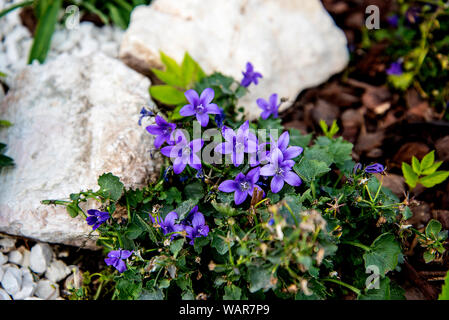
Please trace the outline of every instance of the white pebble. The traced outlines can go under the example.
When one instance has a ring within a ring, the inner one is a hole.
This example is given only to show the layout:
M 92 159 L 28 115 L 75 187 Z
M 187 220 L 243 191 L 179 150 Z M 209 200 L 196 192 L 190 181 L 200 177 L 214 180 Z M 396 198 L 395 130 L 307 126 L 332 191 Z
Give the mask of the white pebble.
M 52 259 L 53 253 L 50 246 L 44 243 L 38 243 L 31 249 L 30 260 L 30 267 L 33 272 L 40 274 L 44 273 L 47 269 Z
M 4 255 L 4 254 L 0 252 L 0 266 L 8 262 L 8 257 Z
M 27 298 L 32 296 L 36 289 L 37 285 L 34 283 L 32 274 L 31 273 L 27 268 L 23 268 L 21 269 L 22 277 L 22 283 L 21 290 L 15 294 L 13 295 L 13 299 L 16 300 L 23 300 Z
M 56 283 L 62 280 L 70 274 L 71 272 L 70 268 L 62 261 L 60 260 L 54 260 L 47 269 L 46 274 L 45 272 L 45 277 L 51 281 Z
M 13 295 L 20 291 L 22 283 L 22 276 L 21 271 L 17 268 L 12 267 L 8 267 L 5 271 L 1 283 L 2 287 L 5 289 L 8 294 Z
M 8 237 L 5 237 L 0 239 L 0 252 L 6 253 L 10 251 L 15 248 L 16 239 Z
M 0 288 L 0 301 L 5 300 L 12 300 L 11 298 L 6 291 Z
M 19 265 L 21 265 L 23 261 L 23 255 L 17 250 L 12 250 L 8 255 L 8 262 L 13 263 Z
M 42 299 L 47 300 L 54 300 L 58 298 L 59 296 L 59 287 L 57 284 L 53 283 L 49 280 L 40 280 L 37 284 L 37 288 L 35 292 L 35 296 Z

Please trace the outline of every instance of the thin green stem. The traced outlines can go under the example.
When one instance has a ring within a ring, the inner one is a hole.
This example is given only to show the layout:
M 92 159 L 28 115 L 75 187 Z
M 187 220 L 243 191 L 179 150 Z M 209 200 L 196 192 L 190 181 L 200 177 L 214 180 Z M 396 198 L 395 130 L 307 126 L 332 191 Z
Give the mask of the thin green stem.
M 339 280 L 326 278 L 321 280 L 323 280 L 323 281 L 336 283 L 349 289 L 356 293 L 358 295 L 362 294 L 361 293 L 361 291 L 357 288 L 353 286 L 343 282 Z

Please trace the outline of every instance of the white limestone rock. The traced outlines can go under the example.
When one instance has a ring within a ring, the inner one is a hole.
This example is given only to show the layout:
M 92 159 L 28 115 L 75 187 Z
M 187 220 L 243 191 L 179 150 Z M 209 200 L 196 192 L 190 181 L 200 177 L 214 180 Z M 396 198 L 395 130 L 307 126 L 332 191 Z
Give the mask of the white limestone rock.
M 31 250 L 30 259 L 30 267 L 32 271 L 36 273 L 41 274 L 45 272 L 49 266 L 53 257 L 53 252 L 51 248 L 48 244 L 43 243 L 35 244 Z
M 31 273 L 27 268 L 23 268 L 19 271 L 21 271 L 22 277 L 22 283 L 20 291 L 13 295 L 13 299 L 16 300 L 24 300 L 32 296 L 36 289 L 37 285 L 34 283 L 32 274 Z
M 0 251 L 0 266 L 8 262 L 8 257 L 2 253 Z
M 9 251 L 8 258 L 8 262 L 13 263 L 19 265 L 23 262 L 23 256 L 18 250 L 14 250 L 10 252 Z
M 9 295 L 13 295 L 19 292 L 21 288 L 22 284 L 22 275 L 21 271 L 17 268 L 13 267 L 7 267 L 5 270 L 3 277 L 1 281 L 1 284 L 3 288 Z
M 0 301 L 8 300 L 12 300 L 11 298 L 6 291 L 0 288 Z
M 62 280 L 66 277 L 71 273 L 71 270 L 63 261 L 59 260 L 54 260 L 47 269 L 46 274 L 45 272 L 45 277 L 51 281 L 56 283 Z
M 47 300 L 56 300 L 59 296 L 59 286 L 51 281 L 46 279 L 38 280 L 37 287 L 35 292 L 35 296 L 42 299 Z
M 88 189 L 98 190 L 97 178 L 107 171 L 119 176 L 126 187 L 140 187 L 146 184 L 151 174 L 157 170 L 149 152 L 152 145 L 152 138 L 144 128 L 137 125 L 140 109 L 149 103 L 149 80 L 126 66 L 120 61 L 99 53 L 83 58 L 63 55 L 43 65 L 34 64 L 25 68 L 14 81 L 7 95 L 0 104 L 0 113 L 4 119 L 11 121 L 15 125 L 0 132 L 0 140 L 8 145 L 8 155 L 14 159 L 16 166 L 0 172 L 0 232 L 28 237 L 46 242 L 61 243 L 94 248 L 96 233 L 89 235 L 92 230 L 81 216 L 73 220 L 63 207 L 43 205 L 40 201 L 46 199 L 67 199 L 69 194 Z
M 242 78 L 242 71 L 249 60 L 254 66 L 255 70 L 262 73 L 263 77 L 257 86 L 251 85 L 249 94 L 239 102 L 245 107 L 246 116 L 253 119 L 258 117 L 261 111 L 256 104 L 257 97 L 267 99 L 271 93 L 278 93 L 280 97 L 287 97 L 289 102 L 282 105 L 281 109 L 289 106 L 303 89 L 320 84 L 332 75 L 341 71 L 347 64 L 349 57 L 345 35 L 336 25 L 319 0 L 227 0 L 185 0 L 181 1 L 163 0 L 154 0 L 150 6 L 138 6 L 132 13 L 130 25 L 123 38 L 120 50 L 120 58 L 133 68 L 144 73 L 151 68 L 162 68 L 159 51 L 163 52 L 180 62 L 186 50 L 202 66 L 206 73 L 217 71 L 232 76 L 239 82 Z
M 9 252 L 10 251 L 15 248 L 16 239 L 11 237 L 3 236 L 5 237 L 0 238 L 0 252 L 5 253 Z M 0 211 L 0 215 L 1 217 L 1 213 Z

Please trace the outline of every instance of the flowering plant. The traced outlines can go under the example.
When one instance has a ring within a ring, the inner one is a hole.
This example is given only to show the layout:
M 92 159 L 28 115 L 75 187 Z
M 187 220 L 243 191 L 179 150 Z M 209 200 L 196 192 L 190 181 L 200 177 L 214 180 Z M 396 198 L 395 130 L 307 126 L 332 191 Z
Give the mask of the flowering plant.
M 277 95 L 271 94 L 269 101 L 257 100 L 252 107 L 261 107 L 262 117 L 255 121 L 245 121 L 243 109 L 237 109 L 237 102 L 254 84 L 263 85 L 263 78 L 256 75 L 257 66 L 248 67 L 241 82 L 218 73 L 206 76 L 196 63 L 192 62 L 198 72 L 182 78 L 185 86 L 185 98 L 174 99 L 158 96 L 165 102 L 151 112 L 141 111 L 140 124 L 150 121 L 146 129 L 154 138 L 155 155 L 164 164 L 158 177 L 145 188 L 127 191 L 118 178 L 109 173 L 98 179 L 99 189 L 70 195 L 70 201 L 48 200 L 43 203 L 65 205 L 72 216 L 80 214 L 86 216 L 80 205 L 90 199 L 98 200 L 99 210 L 88 212 L 87 222 L 99 233 L 97 244 L 105 249 L 107 267 L 104 272 L 114 272 L 115 276 L 109 298 L 119 299 L 267 299 L 275 297 L 285 299 L 315 299 L 338 298 L 349 295 L 362 299 L 402 297 L 401 290 L 390 277 L 404 259 L 399 234 L 411 210 L 383 185 L 381 176 L 387 173 L 380 163 L 363 167 L 351 159 L 353 145 L 336 136 L 339 127 L 333 126 L 332 133 L 312 139 L 312 134 L 304 135 L 297 130 L 284 128 L 278 116 Z M 180 81 L 168 69 L 161 74 L 169 82 Z M 172 61 L 165 55 L 163 61 L 170 61 L 171 70 L 183 70 Z M 367 279 L 366 270 L 375 270 L 377 277 Z M 169 109 L 163 107 L 169 99 L 177 102 Z M 195 132 L 207 130 L 198 137 Z M 78 293 L 77 298 L 89 298 Z

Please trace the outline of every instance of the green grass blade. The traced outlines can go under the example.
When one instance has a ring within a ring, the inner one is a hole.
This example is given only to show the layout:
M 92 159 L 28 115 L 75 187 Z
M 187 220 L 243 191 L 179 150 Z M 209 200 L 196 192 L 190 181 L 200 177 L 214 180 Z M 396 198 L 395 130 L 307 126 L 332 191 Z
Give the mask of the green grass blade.
M 48 52 L 50 48 L 51 40 L 57 21 L 58 15 L 60 10 L 62 6 L 62 0 L 55 0 L 50 4 L 48 5 L 45 11 L 42 16 L 39 20 L 36 30 L 33 42 L 28 61 L 29 64 L 36 60 L 42 63 L 44 62 Z
M 33 3 L 33 1 L 23 1 L 25 2 L 18 3 L 12 6 L 1 11 L 0 12 L 0 18 L 12 11 L 18 8 L 19 8 L 32 5 Z

